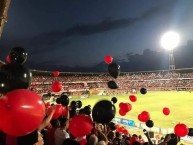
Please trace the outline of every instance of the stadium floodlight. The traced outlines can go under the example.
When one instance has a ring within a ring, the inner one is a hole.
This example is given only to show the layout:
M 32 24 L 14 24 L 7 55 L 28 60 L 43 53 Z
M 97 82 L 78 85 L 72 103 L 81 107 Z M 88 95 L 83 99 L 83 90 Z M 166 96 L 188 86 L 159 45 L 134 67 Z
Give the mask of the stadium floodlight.
M 170 32 L 166 32 L 161 38 L 161 45 L 164 49 L 171 50 L 172 50 L 178 46 L 180 41 L 180 38 L 178 33 L 173 31 L 168 31 Z
M 174 59 L 173 50 L 178 46 L 180 41 L 180 37 L 178 33 L 173 31 L 168 31 L 170 32 L 166 32 L 161 38 L 161 45 L 164 49 L 169 50 L 170 54 L 169 55 L 169 70 L 175 70 L 175 66 Z

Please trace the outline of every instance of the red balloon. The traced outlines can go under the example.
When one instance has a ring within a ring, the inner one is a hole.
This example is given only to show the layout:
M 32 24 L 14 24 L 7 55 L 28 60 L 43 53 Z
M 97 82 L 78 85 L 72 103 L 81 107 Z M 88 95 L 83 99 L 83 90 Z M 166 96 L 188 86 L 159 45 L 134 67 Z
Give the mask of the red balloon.
M 121 116 L 125 116 L 127 112 L 124 112 L 124 111 L 120 109 L 119 112 L 119 113 Z
M 137 97 L 134 95 L 130 95 L 129 98 L 131 102 L 136 102 L 137 101 Z
M 68 114 L 68 112 L 65 106 L 62 106 L 62 116 L 67 116 Z
M 0 123 L 0 129 L 7 134 L 15 136 L 22 136 L 30 133 L 39 127 L 39 126 L 43 120 L 45 113 L 45 106 L 40 96 L 39 97 L 36 93 L 26 89 L 18 89 L 8 93 L 0 98 L 0 118 L 1 116 Z
M 138 115 L 138 120 L 142 122 L 143 122 L 141 116 L 141 114 Z
M 119 104 L 119 108 L 123 108 L 122 107 L 124 103 L 122 102 L 120 103 Z
M 142 122 L 146 122 L 150 119 L 150 115 L 149 112 L 145 111 L 142 111 L 140 117 L 142 118 L 140 118 Z
M 55 92 L 60 92 L 61 91 L 63 87 L 61 83 L 56 81 L 56 83 L 55 81 L 52 85 L 52 91 Z
M 118 124 L 116 124 L 116 130 L 121 126 Z
M 162 111 L 164 115 L 169 115 L 170 113 L 170 109 L 166 107 L 165 108 L 164 107 Z
M 132 107 L 133 106 L 129 103 L 127 103 L 128 109 L 128 111 L 131 111 Z
M 180 123 L 176 125 L 174 129 L 175 134 L 180 137 L 183 137 L 187 135 L 189 131 L 188 127 L 184 124 L 180 124 Z
M 47 108 L 51 106 L 50 103 L 51 102 L 47 102 L 46 104 L 45 102 L 45 107 Z
M 122 133 L 124 129 L 122 126 L 118 126 L 116 130 L 117 132 Z
M 62 115 L 63 111 L 63 106 L 59 104 L 56 104 L 55 107 L 55 111 L 53 115 L 52 119 L 56 119 L 60 117 Z M 51 109 L 48 109 L 47 111 L 47 115 L 49 115 L 51 113 Z
M 11 62 L 9 54 L 6 58 L 6 62 L 10 64 Z
M 92 119 L 88 116 L 81 114 L 75 116 L 70 120 L 69 125 L 69 132 L 75 137 L 80 137 L 90 134 L 91 130 L 92 132 L 93 124 Z
M 54 71 L 53 74 L 54 77 L 58 77 L 60 73 L 59 71 Z
M 127 129 L 124 129 L 123 132 L 125 135 L 129 135 L 129 133 Z
M 132 109 L 132 105 L 128 103 L 122 103 L 120 106 L 120 108 L 122 111 L 127 113 L 128 112 Z
M 105 63 L 107 64 L 111 64 L 113 60 L 113 57 L 108 55 L 109 56 L 105 56 Z
M 80 145 L 85 145 L 87 143 L 87 139 L 83 139 L 80 141 Z

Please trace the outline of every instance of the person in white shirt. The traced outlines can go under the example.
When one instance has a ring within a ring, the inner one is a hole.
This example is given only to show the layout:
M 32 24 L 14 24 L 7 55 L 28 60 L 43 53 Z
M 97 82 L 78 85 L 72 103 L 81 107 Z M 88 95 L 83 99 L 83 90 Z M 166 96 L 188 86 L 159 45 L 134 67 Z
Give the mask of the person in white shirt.
M 57 128 L 55 132 L 55 145 L 63 145 L 64 140 L 68 138 L 70 138 L 70 136 L 68 132 L 66 130 L 68 129 L 69 125 L 69 120 L 68 119 L 64 117 L 61 121 L 60 128 Z

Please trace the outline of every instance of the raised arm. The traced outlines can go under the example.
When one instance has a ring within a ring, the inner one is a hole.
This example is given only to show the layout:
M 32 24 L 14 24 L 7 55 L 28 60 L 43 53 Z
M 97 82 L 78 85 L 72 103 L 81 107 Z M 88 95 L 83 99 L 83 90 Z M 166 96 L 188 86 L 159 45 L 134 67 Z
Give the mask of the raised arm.
M 143 131 L 148 140 L 149 145 L 154 145 L 152 142 L 152 141 L 149 136 L 148 132 L 144 129 Z
M 170 134 L 166 135 L 166 136 L 163 142 L 162 142 L 157 145 L 167 145 L 167 141 L 168 143 L 171 139 L 171 134 Z
M 41 130 L 42 130 L 49 125 L 50 122 L 55 111 L 55 107 L 53 106 L 51 106 L 51 112 L 43 121 L 38 128 L 38 131 L 41 132 Z

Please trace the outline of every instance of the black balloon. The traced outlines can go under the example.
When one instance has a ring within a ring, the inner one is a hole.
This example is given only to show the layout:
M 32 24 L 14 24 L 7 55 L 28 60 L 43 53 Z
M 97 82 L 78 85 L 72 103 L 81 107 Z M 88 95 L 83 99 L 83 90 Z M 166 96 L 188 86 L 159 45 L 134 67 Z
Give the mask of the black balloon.
M 71 118 L 77 114 L 76 109 L 74 107 L 73 109 L 69 111 L 70 115 L 70 119 Z
M 146 94 L 147 93 L 147 89 L 145 88 L 141 88 L 140 91 L 141 94 Z
M 61 99 L 59 98 L 57 98 L 56 101 L 57 104 L 61 104 Z
M 79 110 L 79 114 L 86 114 L 84 112 L 84 108 L 82 108 Z
M 114 104 L 117 103 L 117 98 L 115 97 L 114 96 L 111 100 Z
M 20 64 L 26 63 L 25 62 L 27 59 L 27 53 L 24 48 L 20 47 L 15 47 L 11 49 L 10 54 L 9 53 L 11 63 L 15 63 Z
M 147 127 L 152 128 L 154 126 L 154 122 L 151 120 L 149 120 L 145 123 Z
M 89 115 L 91 114 L 92 110 L 90 106 L 85 106 L 83 110 L 84 114 Z
M 76 101 L 72 101 L 70 105 L 71 109 L 72 110 L 76 110 L 77 109 L 77 105 Z
M 116 131 L 116 124 L 114 122 L 110 122 L 108 125 L 109 128 L 114 131 L 115 129 Z
M 93 120 L 98 123 L 102 123 L 103 125 L 103 123 L 107 124 L 114 118 L 116 113 L 116 109 L 114 105 L 114 104 L 111 103 L 111 101 L 106 100 L 102 100 L 95 104 L 94 108 L 93 106 L 92 114 Z
M 18 89 L 25 89 L 29 88 L 31 84 L 32 74 L 27 67 L 24 66 L 19 64 L 5 64 L 7 65 L 3 65 L 0 70 L 1 73 L 0 74 L 1 76 L 5 75 L 3 76 L 7 79 L 5 80 L 2 79 L 4 78 L 0 78 L 0 83 L 3 83 L 0 90 L 0 93 L 6 93 L 13 90 Z M 2 87 L 3 85 L 3 84 L 7 87 Z
M 193 136 L 193 128 L 189 128 L 188 136 Z
M 111 63 L 110 65 L 109 63 L 108 70 L 109 74 L 114 78 L 116 79 L 119 75 L 120 73 L 120 66 L 116 63 Z
M 80 108 L 82 107 L 82 103 L 79 99 L 79 101 L 77 101 L 77 107 Z
M 60 97 L 61 103 L 63 106 L 68 106 L 69 102 L 69 97 L 66 95 L 62 94 Z
M 112 81 L 110 81 L 107 83 L 109 88 L 112 89 L 117 89 L 118 88 L 118 84 L 117 86 L 116 82 Z
M 76 101 L 71 101 L 71 105 L 70 103 L 71 108 L 77 108 L 77 104 Z

